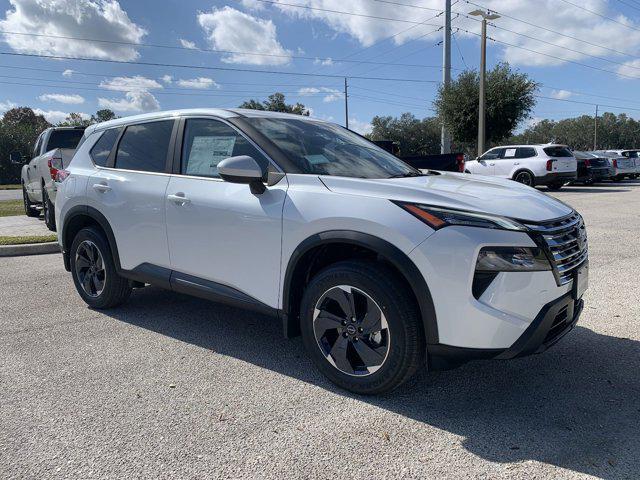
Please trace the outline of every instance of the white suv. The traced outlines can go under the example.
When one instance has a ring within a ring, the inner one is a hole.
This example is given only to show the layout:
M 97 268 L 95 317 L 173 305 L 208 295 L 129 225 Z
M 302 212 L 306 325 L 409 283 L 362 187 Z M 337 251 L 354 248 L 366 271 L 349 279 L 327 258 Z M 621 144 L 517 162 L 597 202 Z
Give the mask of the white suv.
M 363 138 L 339 126 L 299 116 L 246 110 L 201 109 L 157 113 L 119 119 L 90 127 L 65 173 L 55 210 L 65 266 L 70 271 L 80 296 L 93 308 L 104 309 L 121 304 L 134 289 L 149 284 L 270 314 L 280 319 L 287 337 L 301 334 L 312 361 L 332 382 L 357 393 L 378 393 L 396 388 L 426 363 L 429 369 L 449 368 L 469 360 L 487 358 L 511 358 L 542 351 L 572 329 L 581 312 L 588 273 L 586 232 L 581 216 L 570 207 L 532 189 L 512 182 L 453 173 L 421 173 Z
M 543 185 L 552 190 L 559 190 L 564 184 L 577 179 L 577 162 L 569 148 L 564 145 L 547 144 L 545 145 L 517 145 L 496 147 L 489 150 L 480 157 L 466 163 L 465 169 L 468 173 L 507 178 L 532 187 L 538 185 Z

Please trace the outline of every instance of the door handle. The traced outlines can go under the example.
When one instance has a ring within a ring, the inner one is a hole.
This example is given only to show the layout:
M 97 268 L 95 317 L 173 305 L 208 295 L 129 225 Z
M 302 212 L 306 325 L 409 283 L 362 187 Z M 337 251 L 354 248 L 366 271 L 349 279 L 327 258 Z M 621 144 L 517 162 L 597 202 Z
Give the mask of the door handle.
M 491 163 L 488 165 L 492 166 L 495 166 L 495 163 Z
M 176 193 L 178 194 L 171 194 L 167 196 L 167 199 L 178 205 L 183 206 L 190 203 L 191 201 L 181 192 Z
M 516 166 L 521 164 L 519 162 L 515 162 L 514 165 L 516 165 Z
M 93 187 L 96 191 L 101 192 L 106 192 L 111 191 L 111 187 L 106 184 L 102 183 L 97 183 L 99 184 L 94 184 Z

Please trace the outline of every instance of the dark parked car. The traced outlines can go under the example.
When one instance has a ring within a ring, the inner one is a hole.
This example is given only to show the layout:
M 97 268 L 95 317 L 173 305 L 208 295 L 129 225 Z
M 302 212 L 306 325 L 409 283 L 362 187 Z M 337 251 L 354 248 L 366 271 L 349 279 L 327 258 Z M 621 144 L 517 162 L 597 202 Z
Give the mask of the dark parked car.
M 399 158 L 406 163 L 415 168 L 421 170 L 431 170 L 457 172 L 461 173 L 465 171 L 465 156 L 461 153 L 439 154 L 408 156 L 400 155 L 399 146 L 397 142 L 385 140 L 372 141 L 380 147 Z
M 586 185 L 592 184 L 606 179 L 610 179 L 614 174 L 613 170 L 608 159 L 604 157 L 590 152 L 578 151 L 572 151 L 577 161 L 577 179 L 573 183 L 582 183 Z

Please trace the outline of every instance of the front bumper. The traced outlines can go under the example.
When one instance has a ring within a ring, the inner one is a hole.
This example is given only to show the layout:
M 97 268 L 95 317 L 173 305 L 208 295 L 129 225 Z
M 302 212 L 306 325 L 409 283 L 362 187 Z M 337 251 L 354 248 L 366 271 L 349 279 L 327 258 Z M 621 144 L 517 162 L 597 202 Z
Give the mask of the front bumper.
M 436 370 L 444 370 L 454 368 L 470 361 L 486 359 L 511 359 L 541 353 L 555 344 L 574 328 L 580 317 L 584 303 L 582 299 L 574 300 L 570 292 L 562 297 L 544 306 L 531 324 L 512 346 L 504 350 L 496 349 L 471 349 L 438 344 L 428 346 L 428 359 L 429 369 Z
M 571 172 L 552 172 L 542 176 L 536 176 L 535 181 L 536 185 L 546 185 L 553 184 L 566 183 L 577 180 L 577 171 Z

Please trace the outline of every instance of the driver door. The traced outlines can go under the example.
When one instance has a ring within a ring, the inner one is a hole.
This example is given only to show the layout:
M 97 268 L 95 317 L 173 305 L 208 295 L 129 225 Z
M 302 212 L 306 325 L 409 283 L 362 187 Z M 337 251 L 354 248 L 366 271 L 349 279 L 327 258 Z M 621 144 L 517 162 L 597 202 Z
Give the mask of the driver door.
M 252 194 L 249 185 L 224 182 L 217 174 L 217 163 L 230 156 L 249 155 L 266 168 L 270 162 L 256 146 L 231 125 L 221 120 L 210 118 L 186 118 L 183 123 L 176 147 L 179 159 L 167 187 L 165 207 L 171 267 L 174 272 L 172 279 L 175 288 L 186 287 L 243 297 L 277 308 L 279 285 L 274 279 L 279 278 L 282 234 L 282 213 L 288 185 L 286 177 L 260 194 Z

